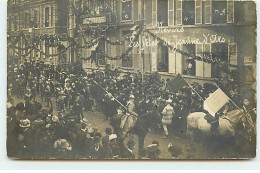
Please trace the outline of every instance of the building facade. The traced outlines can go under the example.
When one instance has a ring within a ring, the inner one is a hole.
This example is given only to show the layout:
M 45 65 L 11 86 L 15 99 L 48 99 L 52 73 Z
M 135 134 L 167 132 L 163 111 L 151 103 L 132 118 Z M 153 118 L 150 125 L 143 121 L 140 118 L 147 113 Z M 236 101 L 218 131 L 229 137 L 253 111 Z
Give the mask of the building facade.
M 254 2 L 250 1 L 239 1 L 229 0 L 225 1 L 183 0 L 38 0 L 34 1 L 18 0 L 10 0 L 8 6 L 8 29 L 9 35 L 18 35 L 21 31 L 27 35 L 38 35 L 46 33 L 60 34 L 64 33 L 77 42 L 80 46 L 75 48 L 67 39 L 58 41 L 65 48 L 71 45 L 71 47 L 58 56 L 48 57 L 43 54 L 32 51 L 29 55 L 30 58 L 36 57 L 46 62 L 61 63 L 74 63 L 80 61 L 85 70 L 96 68 L 103 68 L 108 64 L 113 67 L 119 67 L 123 70 L 133 72 L 141 71 L 150 73 L 157 72 L 166 77 L 172 77 L 179 73 L 190 81 L 209 81 L 217 75 L 219 71 L 218 66 L 219 62 L 224 62 L 228 64 L 236 65 L 242 70 L 239 70 L 241 77 L 249 68 L 244 65 L 256 63 L 256 40 L 255 36 L 256 22 L 256 6 Z M 59 52 L 58 47 L 45 46 L 45 40 L 39 45 L 39 49 L 48 54 L 54 54 Z M 20 56 L 27 53 L 24 50 L 14 51 L 10 49 L 9 54 L 21 61 L 27 56 Z M 137 26 L 143 28 L 143 32 L 140 33 L 137 40 L 132 36 Z M 105 36 L 98 41 L 98 48 L 105 56 L 96 53 L 97 44 L 91 43 L 101 36 Z M 128 53 L 128 58 L 108 58 L 111 57 L 120 57 L 129 47 L 133 47 Z M 25 46 L 22 40 L 16 44 L 19 47 Z M 122 42 L 125 44 L 110 44 L 116 42 Z M 193 57 L 200 57 L 199 59 Z M 203 61 L 207 59 L 210 61 Z
M 19 36 L 22 32 L 25 37 L 21 37 L 15 44 L 15 46 L 21 48 L 19 49 L 8 48 L 8 56 L 12 59 L 18 64 L 24 61 L 25 59 L 30 60 L 38 60 L 43 61 L 48 63 L 52 63 L 56 64 L 58 61 L 58 56 L 47 56 L 53 54 L 58 54 L 58 46 L 50 46 L 48 39 L 48 36 L 46 39 L 42 39 L 38 45 L 37 44 L 38 49 L 46 54 L 41 53 L 38 51 L 29 49 L 25 49 L 28 43 L 34 37 L 40 36 L 45 34 L 54 36 L 58 34 L 67 33 L 67 26 L 68 16 L 66 11 L 68 7 L 68 1 L 60 0 L 33 0 L 35 1 L 27 0 L 9 0 L 8 3 L 7 28 L 8 38 L 12 44 L 13 38 Z
M 256 11 L 255 3 L 251 1 L 232 1 L 234 0 L 222 1 L 184 0 L 122 0 L 114 2 L 117 27 L 113 27 L 109 34 L 110 40 L 127 40 L 124 45 L 113 45 L 104 43 L 104 47 L 106 54 L 113 56 L 119 56 L 130 46 L 134 47 L 129 53 L 130 58 L 117 60 L 104 59 L 98 66 L 106 64 L 122 68 L 122 70 L 134 72 L 140 71 L 149 72 L 158 72 L 163 76 L 169 77 L 174 76 L 179 73 L 191 81 L 208 81 L 217 76 L 219 71 L 218 62 L 224 62 L 227 64 L 236 65 L 240 68 L 241 76 L 247 71 L 246 62 L 250 61 L 252 63 L 256 63 L 256 40 L 255 36 L 256 22 Z M 133 27 L 140 24 L 141 22 L 146 32 L 142 32 L 138 42 L 127 38 Z M 85 67 L 95 68 L 96 64 L 89 61 L 84 61 Z M 165 45 L 169 45 L 186 53 L 180 53 Z M 201 57 L 202 60 L 198 60 L 191 57 Z M 203 59 L 214 60 L 204 62 Z

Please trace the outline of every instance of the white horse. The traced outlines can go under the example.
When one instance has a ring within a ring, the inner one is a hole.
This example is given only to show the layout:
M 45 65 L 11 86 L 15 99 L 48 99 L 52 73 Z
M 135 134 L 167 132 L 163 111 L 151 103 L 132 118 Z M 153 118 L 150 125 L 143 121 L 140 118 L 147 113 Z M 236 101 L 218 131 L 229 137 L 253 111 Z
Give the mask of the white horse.
M 204 137 L 208 137 L 212 136 L 211 129 L 211 124 L 207 122 L 208 121 L 204 118 L 207 114 L 203 112 L 195 112 L 190 114 L 187 117 L 187 136 L 189 140 L 191 146 L 193 145 L 193 141 L 195 136 L 194 132 L 197 131 L 201 133 Z M 246 118 L 243 115 L 239 110 L 235 110 L 228 112 L 226 115 L 220 116 L 219 121 L 219 125 L 217 129 L 216 129 L 219 135 L 224 138 L 228 138 L 234 136 L 236 132 L 236 128 L 239 122 L 246 122 Z

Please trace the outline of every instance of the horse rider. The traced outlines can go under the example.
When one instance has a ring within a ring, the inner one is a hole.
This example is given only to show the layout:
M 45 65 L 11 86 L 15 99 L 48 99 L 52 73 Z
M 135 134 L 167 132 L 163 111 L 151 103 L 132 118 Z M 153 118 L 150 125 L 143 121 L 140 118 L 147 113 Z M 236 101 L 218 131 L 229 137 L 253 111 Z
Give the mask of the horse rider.
M 120 128 L 124 129 L 125 132 L 128 132 L 132 130 L 135 126 L 137 119 L 138 115 L 135 111 L 135 106 L 134 99 L 135 99 L 134 95 L 130 95 L 129 97 L 129 101 L 128 101 L 126 106 L 127 110 L 127 111 L 126 115 L 121 118 L 121 121 Z
M 173 108 L 170 104 L 173 102 L 171 101 L 173 100 L 169 99 L 167 100 L 166 101 L 167 105 L 165 107 L 162 112 L 163 117 L 162 118 L 162 122 L 165 135 L 163 138 L 165 139 L 168 138 L 168 128 L 167 126 L 172 124 L 172 118 L 174 113 L 174 109 Z
M 138 115 L 139 114 L 135 113 L 135 105 L 134 101 L 135 97 L 134 95 L 130 95 L 129 98 L 129 100 L 127 104 L 127 110 L 129 114 L 134 116 L 137 117 Z

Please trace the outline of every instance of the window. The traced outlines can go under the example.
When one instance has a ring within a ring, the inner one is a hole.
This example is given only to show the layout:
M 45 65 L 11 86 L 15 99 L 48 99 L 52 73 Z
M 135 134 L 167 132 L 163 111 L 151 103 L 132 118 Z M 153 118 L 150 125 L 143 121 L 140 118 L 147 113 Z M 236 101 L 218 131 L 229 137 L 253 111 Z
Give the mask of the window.
M 24 29 L 26 29 L 30 27 L 30 24 L 29 26 L 30 22 L 30 19 L 31 17 L 29 12 L 25 12 L 24 17 Z
M 212 45 L 212 58 L 214 59 L 218 59 L 220 61 L 228 62 L 228 45 L 225 43 L 215 43 L 213 44 Z M 226 64 L 218 63 L 217 62 L 213 64 L 213 77 L 218 77 L 220 71 L 224 72 L 228 70 L 227 63 Z
M 44 21 L 45 27 L 50 27 L 52 24 L 52 14 L 51 7 L 49 6 L 45 8 L 45 14 L 44 12 L 45 15 L 44 20 L 45 22 Z
M 158 48 L 159 48 L 158 52 L 159 51 L 158 61 L 156 62 L 158 62 L 158 66 L 157 68 L 159 72 L 168 72 L 169 66 L 169 60 L 168 62 L 169 58 L 168 47 L 167 47 L 163 45 L 159 45 Z
M 34 27 L 33 25 L 34 28 L 39 28 L 40 20 L 40 18 L 39 9 L 34 9 L 33 12 L 33 23 Z
M 168 0 L 157 0 L 157 21 L 160 25 L 164 26 L 168 26 Z
M 194 25 L 195 23 L 195 4 L 194 0 L 184 0 L 186 1 L 182 1 L 182 6 L 183 10 L 182 15 L 183 25 Z
M 227 2 L 225 1 L 212 1 L 212 23 L 215 24 L 227 23 Z
M 122 0 L 122 20 L 132 20 L 132 0 Z
M 186 52 L 191 56 L 187 56 L 183 55 L 184 65 L 184 69 L 183 74 L 190 75 L 195 75 L 195 71 L 196 67 L 195 66 L 195 62 L 193 58 L 194 57 L 196 52 L 195 53 L 196 49 L 196 45 L 192 44 L 185 44 L 187 45 L 183 45 L 183 49 L 185 53 Z

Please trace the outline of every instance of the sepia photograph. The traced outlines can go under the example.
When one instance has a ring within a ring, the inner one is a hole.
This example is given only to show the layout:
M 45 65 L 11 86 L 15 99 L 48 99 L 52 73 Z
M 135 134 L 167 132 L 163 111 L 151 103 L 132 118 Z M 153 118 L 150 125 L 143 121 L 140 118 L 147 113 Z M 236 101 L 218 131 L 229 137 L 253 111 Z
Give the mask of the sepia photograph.
M 7 155 L 10 159 L 43 160 L 109 160 L 113 161 L 124 160 L 148 161 L 189 160 L 252 159 L 256 157 L 256 129 L 257 113 L 256 109 L 257 99 L 256 92 L 257 30 L 256 2 L 251 0 L 238 1 L 234 0 L 7 0 L 7 21 L 7 88 L 6 119 L 7 129 L 6 145 Z

